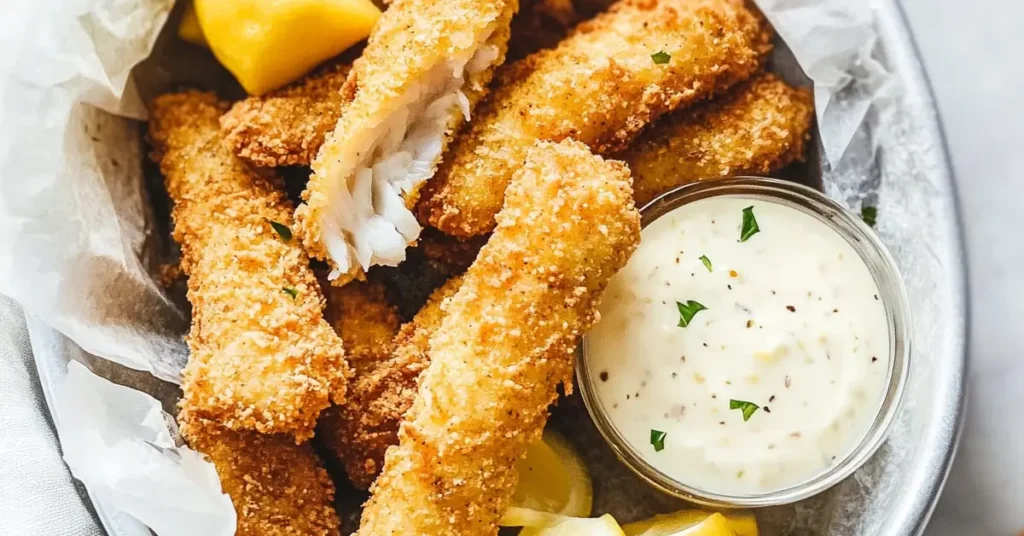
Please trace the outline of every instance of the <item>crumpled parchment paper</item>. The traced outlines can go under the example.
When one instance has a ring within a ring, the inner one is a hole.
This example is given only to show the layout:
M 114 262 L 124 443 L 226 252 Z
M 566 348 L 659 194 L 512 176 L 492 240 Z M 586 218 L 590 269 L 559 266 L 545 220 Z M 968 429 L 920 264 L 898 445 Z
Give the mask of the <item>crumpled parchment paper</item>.
M 182 340 L 190 321 L 152 278 L 161 260 L 142 174 L 145 147 L 140 122 L 146 115 L 139 89 L 153 83 L 141 75 L 174 79 L 174 69 L 131 69 L 148 56 L 172 7 L 172 0 L 6 0 L 0 27 L 0 127 L 0 290 L 92 354 L 175 383 L 188 355 Z M 234 512 L 220 488 L 211 465 L 178 443 L 172 418 L 161 411 L 159 402 L 146 394 L 106 382 L 74 363 L 58 395 L 55 410 L 66 462 L 95 497 L 139 519 L 162 536 L 233 533 Z M 860 0 L 756 0 L 792 52 L 780 50 L 772 63 L 791 80 L 802 76 L 793 58 L 814 84 L 823 166 L 836 172 L 844 168 L 844 154 L 857 137 L 884 127 L 886 112 L 899 97 L 899 85 L 875 56 L 872 3 Z M 595 467 L 595 479 L 615 480 L 615 467 Z M 787 511 L 802 520 L 801 509 L 815 512 L 821 507 L 810 504 Z M 789 527 L 804 530 L 795 519 Z

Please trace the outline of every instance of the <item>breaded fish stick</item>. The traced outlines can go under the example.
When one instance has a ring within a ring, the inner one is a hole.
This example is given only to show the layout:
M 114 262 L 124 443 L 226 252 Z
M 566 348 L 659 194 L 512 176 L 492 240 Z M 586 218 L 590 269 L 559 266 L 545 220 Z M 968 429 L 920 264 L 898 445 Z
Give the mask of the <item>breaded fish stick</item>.
M 487 89 L 495 67 L 503 61 L 509 36 L 510 20 L 517 9 L 519 0 L 395 0 L 377 22 L 362 56 L 354 64 L 342 93 L 352 98 L 312 164 L 313 173 L 296 216 L 304 246 L 313 257 L 330 262 L 332 269 L 329 278 L 337 285 L 359 277 L 372 265 L 396 265 L 404 259 L 406 247 L 418 238 L 420 227 L 410 209 L 417 199 L 421 185 L 432 176 L 453 133 L 464 122 Z
M 327 134 L 333 130 L 341 113 L 351 96 L 340 92 L 351 66 L 344 63 L 336 63 L 319 70 L 284 88 L 259 96 L 251 96 L 236 103 L 221 119 L 221 126 L 229 143 L 239 157 L 258 167 L 301 166 L 309 165 L 316 155 Z M 512 22 L 509 58 L 518 59 L 539 49 L 553 46 L 564 37 L 575 17 L 570 0 L 529 0 Z
M 567 141 L 557 144 L 541 142 L 530 153 L 513 180 L 495 232 L 465 276 L 461 288 L 448 305 L 444 320 L 430 341 L 431 364 L 421 377 L 418 395 L 399 431 L 400 444 L 387 452 L 384 469 L 363 512 L 359 536 L 432 535 L 493 535 L 516 486 L 515 462 L 524 455 L 529 444 L 540 437 L 560 383 L 571 389 L 573 354 L 578 337 L 596 321 L 598 301 L 611 276 L 623 266 L 640 239 L 639 217 L 633 203 L 628 170 L 621 163 L 601 160 L 580 143 Z
M 335 126 L 346 101 L 341 91 L 351 67 L 346 64 L 334 64 L 314 73 L 287 87 L 259 96 L 251 96 L 234 104 L 220 120 L 227 141 L 237 156 L 256 166 L 265 167 L 308 165 L 316 155 L 326 136 Z
M 292 434 L 297 442 L 312 437 L 317 415 L 333 400 L 343 400 L 347 369 L 340 340 L 322 316 L 324 300 L 305 253 L 289 233 L 291 208 L 278 177 L 254 174 L 224 145 L 217 120 L 227 107 L 212 94 L 192 91 L 161 96 L 155 100 L 149 135 L 154 147 L 153 160 L 158 162 L 173 202 L 174 237 L 182 246 L 182 269 L 188 276 L 188 298 L 192 305 L 193 323 L 188 339 L 191 357 L 183 373 L 183 407 L 196 418 L 212 420 L 230 429 Z
M 814 113 L 812 93 L 806 89 L 794 89 L 772 74 L 764 74 L 751 81 L 735 88 L 727 95 L 689 111 L 674 114 L 644 133 L 636 143 L 615 157 L 625 161 L 633 172 L 636 203 L 642 206 L 674 187 L 693 181 L 747 174 L 769 175 L 804 157 L 804 151 Z
M 291 436 L 244 431 L 230 431 L 208 422 L 196 420 L 183 414 L 180 419 L 183 425 L 181 431 L 190 447 L 206 456 L 216 468 L 223 491 L 229 495 L 237 515 L 235 536 L 334 536 L 339 534 L 339 518 L 333 507 L 335 487 L 309 443 L 297 446 Z
M 396 307 L 388 301 L 384 285 L 374 279 L 339 287 L 327 286 L 324 290 L 326 300 L 325 317 L 343 341 L 346 357 L 354 377 L 361 376 L 367 370 L 372 368 L 375 362 L 390 356 L 393 340 L 401 324 Z
M 436 290 L 414 318 L 403 326 L 388 348 L 390 354 L 377 358 L 352 380 L 348 402 L 323 412 L 317 432 L 317 439 L 325 444 L 336 458 L 343 464 L 351 482 L 357 488 L 368 489 L 383 467 L 386 448 L 398 444 L 398 427 L 415 398 L 419 375 L 430 364 L 427 355 L 429 340 L 443 319 L 443 303 L 456 293 L 461 285 L 461 277 L 454 277 Z M 351 284 L 341 288 L 346 289 L 356 285 Z
M 536 139 L 555 141 L 571 138 L 585 143 L 599 155 L 621 150 L 649 123 L 666 113 L 693 103 L 752 75 L 768 47 L 766 31 L 757 17 L 732 0 L 621 0 L 606 12 L 582 24 L 555 49 L 541 51 L 502 69 L 499 87 L 481 104 L 477 119 L 453 142 L 451 152 L 435 178 L 429 183 L 417 211 L 420 219 L 453 236 L 467 237 L 490 232 L 511 177 Z

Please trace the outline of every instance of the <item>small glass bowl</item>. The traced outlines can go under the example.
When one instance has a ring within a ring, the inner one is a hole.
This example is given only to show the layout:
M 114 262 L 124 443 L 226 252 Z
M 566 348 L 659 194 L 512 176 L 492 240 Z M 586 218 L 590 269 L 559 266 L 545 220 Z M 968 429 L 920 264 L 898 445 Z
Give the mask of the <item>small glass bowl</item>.
M 846 457 L 823 472 L 798 484 L 766 493 L 734 495 L 717 493 L 681 482 L 655 468 L 644 459 L 617 430 L 597 397 L 593 375 L 587 365 L 587 336 L 583 338 L 576 366 L 579 389 L 586 406 L 599 431 L 621 461 L 642 479 L 664 492 L 698 504 L 719 508 L 776 506 L 796 502 L 820 493 L 839 483 L 863 465 L 883 443 L 899 406 L 908 377 L 910 362 L 910 320 L 907 294 L 895 261 L 872 229 L 860 219 L 818 191 L 796 183 L 761 177 L 738 177 L 729 179 L 696 182 L 679 187 L 660 196 L 641 209 L 641 226 L 645 227 L 663 215 L 684 204 L 705 198 L 724 195 L 761 199 L 794 207 L 824 222 L 848 241 L 868 267 L 878 287 L 885 309 L 889 331 L 889 365 L 887 387 L 873 423 L 859 444 Z

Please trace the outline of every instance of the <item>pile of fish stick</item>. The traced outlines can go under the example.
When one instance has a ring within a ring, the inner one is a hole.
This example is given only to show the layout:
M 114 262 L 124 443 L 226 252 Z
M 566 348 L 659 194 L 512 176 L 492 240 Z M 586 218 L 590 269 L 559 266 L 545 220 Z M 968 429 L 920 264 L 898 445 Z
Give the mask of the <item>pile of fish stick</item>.
M 194 89 L 161 95 L 152 102 L 147 138 L 172 203 L 173 237 L 179 244 L 193 317 L 178 417 L 185 442 L 212 461 L 237 512 L 237 535 L 340 535 L 335 490 L 369 490 L 357 535 L 494 535 L 516 485 L 515 463 L 541 434 L 560 392 L 571 394 L 575 342 L 598 320 L 597 307 L 609 279 L 624 266 L 640 239 L 639 207 L 683 184 L 747 174 L 770 175 L 804 159 L 814 117 L 812 94 L 764 70 L 774 32 L 759 12 L 744 0 L 621 0 L 597 7 L 565 0 L 393 0 L 353 65 L 336 59 L 283 90 L 234 102 Z M 394 274 L 419 270 L 418 262 L 440 276 L 415 304 L 393 284 Z M 284 183 L 308 176 L 301 203 L 294 205 Z

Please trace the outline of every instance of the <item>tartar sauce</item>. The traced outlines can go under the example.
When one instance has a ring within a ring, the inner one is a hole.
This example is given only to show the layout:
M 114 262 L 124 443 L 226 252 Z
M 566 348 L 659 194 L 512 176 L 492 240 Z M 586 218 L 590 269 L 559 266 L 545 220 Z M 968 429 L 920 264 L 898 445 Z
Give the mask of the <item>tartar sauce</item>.
M 587 336 L 587 368 L 594 377 L 596 397 L 608 418 L 635 451 L 657 470 L 686 485 L 720 494 L 760 494 L 782 489 L 814 477 L 849 454 L 865 436 L 879 410 L 888 379 L 889 335 L 885 311 L 874 278 L 854 248 L 838 233 L 803 210 L 768 200 L 738 196 L 717 196 L 690 202 L 660 217 L 642 230 L 642 243 L 625 268 L 613 280 L 602 302 L 602 319 Z

